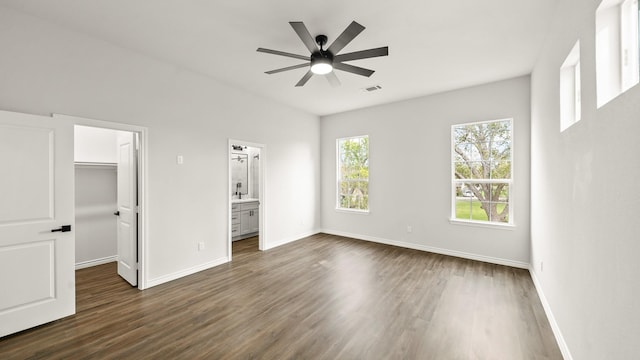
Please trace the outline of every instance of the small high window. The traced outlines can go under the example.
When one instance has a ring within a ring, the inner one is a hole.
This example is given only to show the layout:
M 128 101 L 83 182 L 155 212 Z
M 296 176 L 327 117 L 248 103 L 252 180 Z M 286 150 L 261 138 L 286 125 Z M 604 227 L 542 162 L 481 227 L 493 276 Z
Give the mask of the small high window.
M 640 75 L 638 8 L 638 0 L 603 0 L 596 12 L 596 69 L 597 91 L 597 106 L 600 107 L 638 83 Z
M 513 220 L 511 202 L 511 195 L 513 191 L 512 172 L 512 119 L 508 119 L 455 125 L 452 126 L 452 210 L 451 219 L 456 221 L 512 224 Z
M 560 89 L 561 131 L 563 131 L 581 119 L 581 92 L 580 59 L 580 45 L 578 41 L 572 49 L 560 69 Z
M 343 138 L 337 140 L 337 209 L 365 212 L 369 212 L 369 140 L 368 136 L 360 136 L 356 137 Z

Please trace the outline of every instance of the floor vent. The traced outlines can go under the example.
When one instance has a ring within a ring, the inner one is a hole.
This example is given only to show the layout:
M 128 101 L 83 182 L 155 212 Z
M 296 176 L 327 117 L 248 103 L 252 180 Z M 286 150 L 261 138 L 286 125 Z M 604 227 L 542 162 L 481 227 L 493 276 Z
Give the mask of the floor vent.
M 381 89 L 383 88 L 379 85 L 375 85 L 363 89 L 363 91 L 367 92 L 371 92 L 376 91 Z

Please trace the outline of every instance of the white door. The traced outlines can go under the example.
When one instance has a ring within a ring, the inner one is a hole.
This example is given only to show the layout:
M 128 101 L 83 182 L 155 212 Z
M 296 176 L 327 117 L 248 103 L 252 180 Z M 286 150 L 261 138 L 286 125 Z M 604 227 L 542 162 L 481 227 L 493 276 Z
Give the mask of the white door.
M 117 213 L 118 217 L 117 228 L 118 274 L 133 286 L 137 286 L 137 153 L 134 133 L 120 131 L 118 135 L 117 194 Z
M 0 331 L 0 337 L 61 318 L 75 313 L 75 239 L 73 229 L 74 225 L 74 190 L 73 127 L 71 122 L 39 116 L 0 111 Z

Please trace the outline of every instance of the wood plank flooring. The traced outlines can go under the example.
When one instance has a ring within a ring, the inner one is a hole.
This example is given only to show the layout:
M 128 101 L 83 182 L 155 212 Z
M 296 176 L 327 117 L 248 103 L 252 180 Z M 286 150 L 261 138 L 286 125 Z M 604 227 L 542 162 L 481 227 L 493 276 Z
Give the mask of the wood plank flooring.
M 319 234 L 264 252 L 257 251 L 257 238 L 234 242 L 233 262 L 142 291 L 131 287 L 116 275 L 115 263 L 77 270 L 77 315 L 0 339 L 0 358 L 7 359 L 416 359 L 562 359 L 528 272 L 523 270 L 323 234 Z

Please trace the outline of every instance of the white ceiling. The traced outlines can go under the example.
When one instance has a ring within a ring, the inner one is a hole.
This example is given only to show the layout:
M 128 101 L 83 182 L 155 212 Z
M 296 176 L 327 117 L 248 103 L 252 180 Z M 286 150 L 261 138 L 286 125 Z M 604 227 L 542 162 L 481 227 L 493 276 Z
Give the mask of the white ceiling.
M 552 15 L 559 0 L 481 0 L 432 1 L 424 0 L 326 0 L 322 1 L 284 0 L 257 1 L 237 0 L 2 0 L 1 4 L 128 49 L 204 74 L 230 85 L 317 115 L 324 115 L 436 93 L 530 73 L 545 36 Z M 312 36 L 325 33 L 331 43 L 353 19 L 367 28 L 345 48 L 342 53 L 389 45 L 389 56 L 355 61 L 351 64 L 376 70 L 370 79 L 337 70 L 342 86 L 334 88 L 321 76 L 314 76 L 303 88 L 293 87 L 307 70 L 303 68 L 268 76 L 264 71 L 301 63 L 296 59 L 255 52 L 260 47 L 307 55 L 307 50 L 288 23 L 292 21 L 304 21 Z M 372 85 L 380 85 L 382 90 L 368 93 L 361 90 Z

